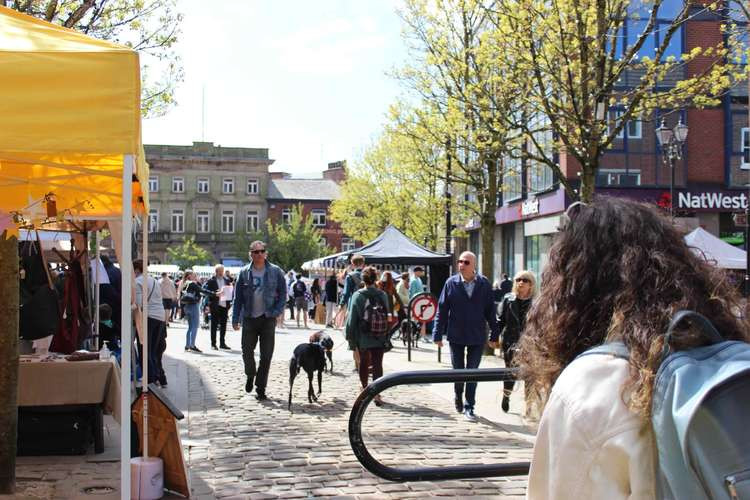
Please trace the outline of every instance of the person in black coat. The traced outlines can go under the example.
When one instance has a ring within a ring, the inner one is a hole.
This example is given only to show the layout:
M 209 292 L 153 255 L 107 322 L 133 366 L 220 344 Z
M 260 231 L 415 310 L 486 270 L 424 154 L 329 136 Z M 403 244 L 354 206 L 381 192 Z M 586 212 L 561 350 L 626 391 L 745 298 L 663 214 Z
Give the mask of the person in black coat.
M 508 273 L 503 273 L 503 279 L 500 283 L 499 288 L 501 293 L 503 297 L 508 293 L 512 292 L 513 281 L 509 279 Z
M 523 270 L 517 273 L 514 279 L 512 291 L 504 296 L 498 310 L 498 323 L 502 338 L 502 348 L 506 367 L 511 367 L 517 344 L 523 331 L 527 314 L 536 291 L 536 279 L 532 272 Z M 509 399 L 514 386 L 514 381 L 504 381 L 503 397 L 501 405 L 504 412 L 509 412 Z
M 225 349 L 231 349 L 226 343 L 225 339 L 228 314 L 228 310 L 231 304 L 229 301 L 224 301 L 220 300 L 221 292 L 224 286 L 228 286 L 231 282 L 224 276 L 224 267 L 220 264 L 215 267 L 215 275 L 210 278 L 203 287 L 209 293 L 207 295 L 210 313 L 210 334 L 212 349 L 217 350 L 218 348 Z M 219 332 L 219 347 L 216 343 L 217 328 Z
M 324 287 L 324 300 L 326 307 L 326 326 L 332 329 L 333 325 L 334 311 L 335 307 L 338 302 L 338 284 L 335 273 L 328 277 Z

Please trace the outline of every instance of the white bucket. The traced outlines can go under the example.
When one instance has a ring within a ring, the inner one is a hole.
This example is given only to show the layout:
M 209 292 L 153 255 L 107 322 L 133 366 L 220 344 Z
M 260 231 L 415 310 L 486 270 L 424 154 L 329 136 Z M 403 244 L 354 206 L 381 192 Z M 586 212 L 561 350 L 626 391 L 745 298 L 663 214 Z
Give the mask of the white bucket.
M 155 500 L 163 497 L 164 484 L 163 467 L 163 462 L 161 458 L 155 457 L 135 457 L 131 459 L 131 500 Z

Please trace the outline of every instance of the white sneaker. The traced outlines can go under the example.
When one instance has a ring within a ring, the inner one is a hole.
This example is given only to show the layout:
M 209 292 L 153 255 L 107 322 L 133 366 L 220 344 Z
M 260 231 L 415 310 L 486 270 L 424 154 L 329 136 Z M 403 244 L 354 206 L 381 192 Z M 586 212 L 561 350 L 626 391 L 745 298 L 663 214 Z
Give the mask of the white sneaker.
M 478 420 L 477 416 L 475 415 L 474 410 L 469 408 L 464 411 L 464 419 L 470 422 L 477 422 Z

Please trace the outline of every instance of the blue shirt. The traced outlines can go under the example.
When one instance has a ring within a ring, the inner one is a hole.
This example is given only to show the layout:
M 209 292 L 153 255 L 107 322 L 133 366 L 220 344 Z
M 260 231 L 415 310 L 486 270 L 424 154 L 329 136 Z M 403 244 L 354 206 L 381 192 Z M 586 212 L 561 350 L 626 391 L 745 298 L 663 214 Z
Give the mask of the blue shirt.
M 420 278 L 416 276 L 410 281 L 409 290 L 409 297 L 411 298 L 420 293 L 424 292 L 424 286 Z

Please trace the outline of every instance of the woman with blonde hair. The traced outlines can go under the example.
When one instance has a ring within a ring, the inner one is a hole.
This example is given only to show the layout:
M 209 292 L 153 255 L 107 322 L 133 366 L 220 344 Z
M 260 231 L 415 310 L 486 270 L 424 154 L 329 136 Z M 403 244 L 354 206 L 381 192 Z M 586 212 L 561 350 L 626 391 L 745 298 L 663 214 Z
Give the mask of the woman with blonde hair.
M 526 316 L 531 306 L 532 301 L 537 292 L 536 279 L 532 271 L 522 270 L 515 275 L 511 292 L 504 297 L 498 308 L 498 322 L 502 338 L 502 349 L 506 367 L 510 367 L 525 325 Z M 515 381 L 504 381 L 503 395 L 501 406 L 503 411 L 507 413 L 509 409 L 509 400 Z

